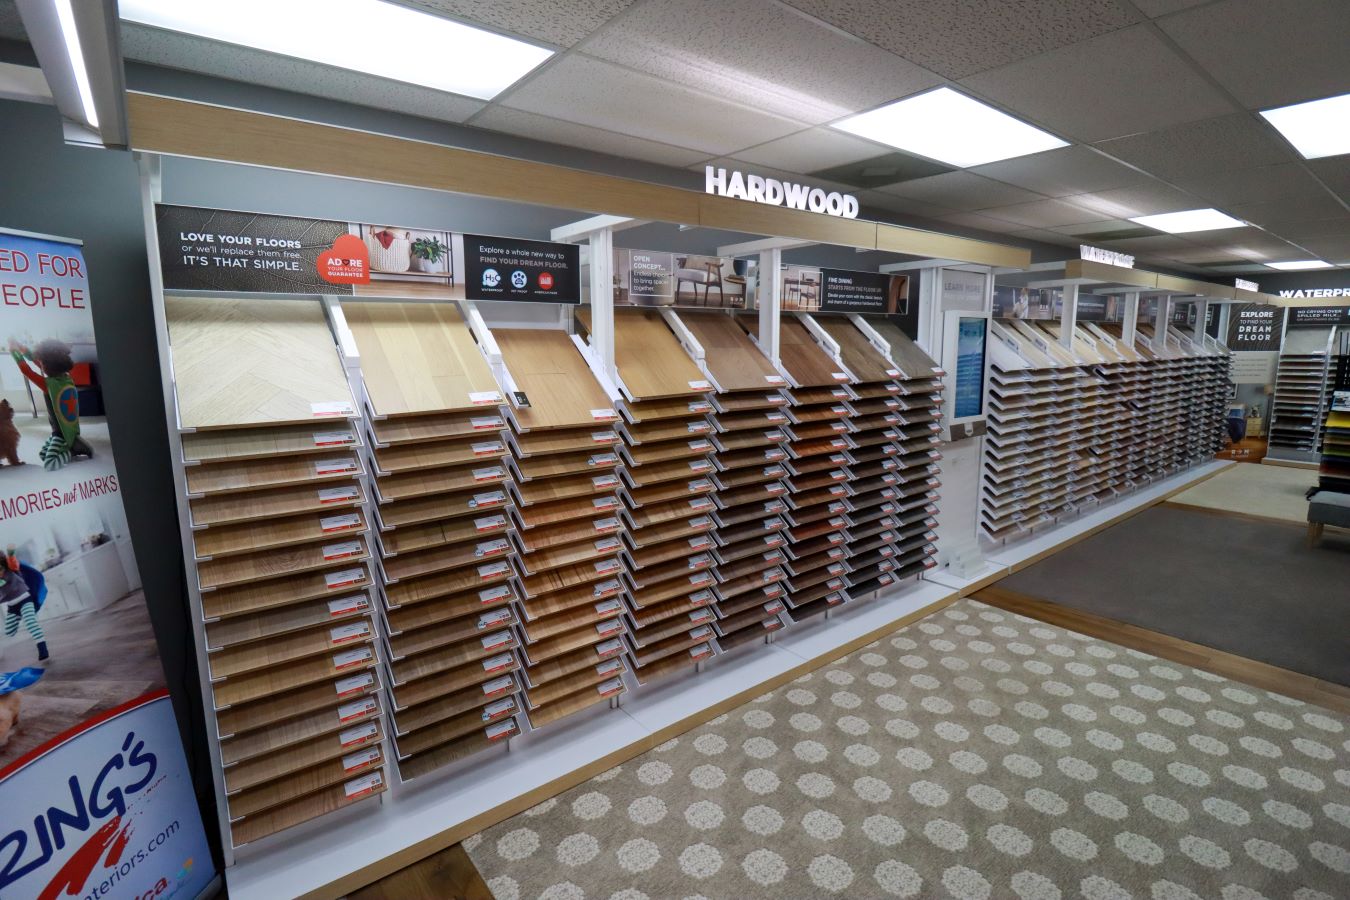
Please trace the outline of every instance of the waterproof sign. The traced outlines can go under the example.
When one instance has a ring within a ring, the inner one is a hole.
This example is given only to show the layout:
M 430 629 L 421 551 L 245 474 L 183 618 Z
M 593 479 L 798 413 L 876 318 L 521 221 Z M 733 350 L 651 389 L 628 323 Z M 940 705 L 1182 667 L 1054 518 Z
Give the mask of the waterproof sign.
M 103 404 L 104 379 L 94 338 L 88 275 L 79 244 L 0 228 L 0 572 L 0 900 L 40 900 L 196 897 L 213 878 L 214 872 L 145 603 L 120 495 Z

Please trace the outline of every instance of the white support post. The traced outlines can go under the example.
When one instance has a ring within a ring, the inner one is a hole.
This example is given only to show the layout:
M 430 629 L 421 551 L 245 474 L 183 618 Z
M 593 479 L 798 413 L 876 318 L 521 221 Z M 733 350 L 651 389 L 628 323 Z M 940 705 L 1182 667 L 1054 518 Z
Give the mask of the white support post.
M 1210 302 L 1207 298 L 1199 298 L 1195 304 L 1196 312 L 1196 322 L 1193 331 L 1193 339 L 1199 344 L 1203 346 Z
M 557 242 L 573 242 L 583 240 L 599 230 L 608 229 L 612 232 L 644 225 L 648 221 L 613 215 L 598 215 L 593 217 L 551 229 L 550 236 L 551 240 Z
M 1153 325 L 1155 340 L 1159 349 L 1166 348 L 1171 314 L 1173 303 L 1171 294 L 1163 293 L 1158 296 Z
M 1063 287 L 1063 305 L 1059 343 L 1072 354 L 1077 322 L 1077 310 L 1079 291 L 1079 285 L 1074 282 Z
M 781 250 L 775 247 L 760 252 L 757 276 L 756 299 L 759 315 L 759 347 L 776 367 L 780 365 L 779 323 L 782 302 L 781 293 Z
M 591 344 L 604 374 L 613 383 L 619 383 L 615 361 L 614 298 L 613 275 L 613 230 L 607 227 L 592 232 L 589 237 L 590 266 Z
M 1132 349 L 1134 347 L 1140 296 L 1139 291 L 1132 291 L 1124 295 L 1125 302 L 1122 314 L 1122 332 L 1121 339 L 1122 345 L 1128 349 Z

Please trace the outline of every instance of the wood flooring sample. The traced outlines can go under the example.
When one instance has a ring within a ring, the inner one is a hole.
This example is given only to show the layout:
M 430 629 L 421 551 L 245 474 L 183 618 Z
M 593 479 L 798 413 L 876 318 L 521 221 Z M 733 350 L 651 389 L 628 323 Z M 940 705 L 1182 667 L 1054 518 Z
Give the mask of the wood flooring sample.
M 706 380 L 656 310 L 614 310 L 615 344 L 615 362 L 620 378 L 636 400 L 687 395 L 699 393 L 698 383 Z M 583 306 L 577 309 L 578 319 L 590 330 L 590 307 Z
M 181 427 L 202 429 L 270 424 L 312 423 L 354 412 L 352 396 L 319 301 L 165 297 L 165 303 Z
M 506 365 L 518 387 L 529 398 L 530 406 L 513 410 L 513 414 L 523 429 L 570 427 L 608 422 L 614 418 L 611 401 L 601 388 L 569 335 L 559 330 L 521 329 L 497 329 L 493 333 Z
M 457 307 L 448 303 L 378 303 L 344 302 L 341 306 L 360 352 L 362 377 L 376 416 L 392 416 L 488 407 L 490 413 L 500 401 L 500 390 Z
M 681 310 L 679 316 L 705 350 L 706 365 L 724 391 L 733 391 L 763 388 L 783 383 L 772 364 L 750 337 L 729 314 L 713 312 L 692 312 Z
M 848 318 L 837 316 L 818 316 L 815 321 L 839 344 L 841 360 L 859 382 L 887 381 L 894 377 L 888 373 L 899 371 L 873 346 L 867 337 Z
M 836 376 L 840 369 L 821 346 L 817 344 L 806 327 L 796 318 L 790 315 L 783 315 L 780 322 L 780 360 L 783 366 L 801 386 L 823 386 L 839 383 L 845 379 Z M 740 322 L 743 327 L 757 327 L 757 318 L 742 315 Z

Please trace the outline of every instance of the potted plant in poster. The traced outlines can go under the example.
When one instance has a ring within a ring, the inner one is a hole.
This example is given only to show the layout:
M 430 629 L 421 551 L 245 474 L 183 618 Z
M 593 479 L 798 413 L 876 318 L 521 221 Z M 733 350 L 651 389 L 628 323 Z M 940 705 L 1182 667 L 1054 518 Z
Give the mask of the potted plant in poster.
M 448 247 L 435 236 L 424 236 L 413 240 L 411 248 L 413 270 L 425 273 L 435 273 L 441 268 L 440 264 L 448 251 Z

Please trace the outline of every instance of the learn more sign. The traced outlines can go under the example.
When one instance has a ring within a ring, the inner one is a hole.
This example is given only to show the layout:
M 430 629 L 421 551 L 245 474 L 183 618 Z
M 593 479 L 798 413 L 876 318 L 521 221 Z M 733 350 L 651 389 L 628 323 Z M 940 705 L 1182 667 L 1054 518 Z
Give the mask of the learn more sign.
M 786 182 L 753 174 L 744 174 L 740 171 L 707 165 L 705 169 L 705 192 L 709 194 L 847 218 L 857 218 L 859 211 L 859 202 L 855 196 L 798 183 Z

